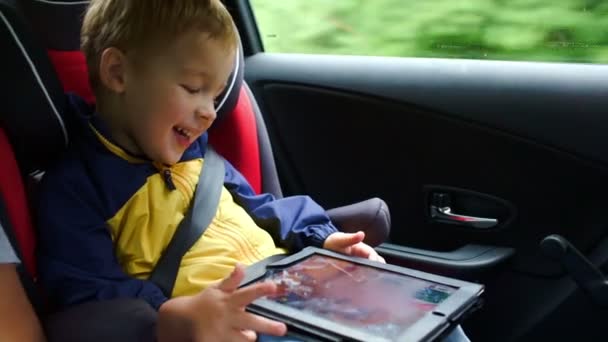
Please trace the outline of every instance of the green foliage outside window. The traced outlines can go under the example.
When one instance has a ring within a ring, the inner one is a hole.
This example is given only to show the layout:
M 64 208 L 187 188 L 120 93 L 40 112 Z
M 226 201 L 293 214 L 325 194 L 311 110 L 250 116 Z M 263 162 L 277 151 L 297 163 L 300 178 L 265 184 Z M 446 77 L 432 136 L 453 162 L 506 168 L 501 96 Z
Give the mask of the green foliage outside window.
M 608 1 L 604 0 L 251 0 L 265 49 L 269 52 L 337 54 L 413 57 L 436 57 L 507 60 L 604 63 L 608 62 Z

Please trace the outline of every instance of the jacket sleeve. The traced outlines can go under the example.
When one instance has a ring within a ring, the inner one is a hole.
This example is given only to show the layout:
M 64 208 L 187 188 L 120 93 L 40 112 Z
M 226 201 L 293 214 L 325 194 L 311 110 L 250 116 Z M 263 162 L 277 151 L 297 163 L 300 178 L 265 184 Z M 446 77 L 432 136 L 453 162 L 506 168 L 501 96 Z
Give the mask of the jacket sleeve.
M 225 161 L 226 170 L 225 181 L 225 186 L 232 194 L 236 203 L 243 207 L 252 217 L 256 223 L 271 234 L 275 242 L 291 251 L 296 252 L 307 246 L 321 247 L 328 236 L 338 230 L 332 223 L 323 208 L 307 196 L 294 196 L 278 199 L 270 194 L 264 194 L 256 195 L 252 188 L 246 180 L 229 162 Z
M 39 243 L 39 263 L 41 280 L 46 293 L 60 306 L 66 306 L 93 300 L 104 300 L 122 297 L 143 299 L 157 310 L 167 299 L 156 285 L 148 281 L 133 278 L 124 273 L 115 256 L 113 243 L 104 218 L 102 206 L 90 182 L 83 177 L 62 174 L 48 174 L 42 183 L 38 207 Z

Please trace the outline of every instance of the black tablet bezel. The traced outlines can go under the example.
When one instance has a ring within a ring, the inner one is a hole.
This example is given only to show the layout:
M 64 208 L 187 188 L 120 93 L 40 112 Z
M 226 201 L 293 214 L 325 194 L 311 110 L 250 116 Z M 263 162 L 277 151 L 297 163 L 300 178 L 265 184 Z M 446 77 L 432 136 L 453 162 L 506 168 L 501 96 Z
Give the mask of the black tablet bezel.
M 247 273 L 247 279 L 241 284 L 246 285 L 262 280 L 266 275 L 268 269 L 289 267 L 302 261 L 316 254 L 339 259 L 354 263 L 427 281 L 456 288 L 454 292 L 433 310 L 411 326 L 397 338 L 397 341 L 423 341 L 435 338 L 451 327 L 459 317 L 476 303 L 484 289 L 483 285 L 473 283 L 389 264 L 383 264 L 360 258 L 353 257 L 314 247 L 308 247 L 297 253 L 261 267 L 254 267 Z M 271 300 L 259 298 L 246 308 L 252 312 L 284 322 L 290 327 L 300 331 L 306 331 L 327 340 L 340 340 L 344 338 L 361 341 L 388 341 L 387 339 L 365 333 L 361 331 L 287 306 Z

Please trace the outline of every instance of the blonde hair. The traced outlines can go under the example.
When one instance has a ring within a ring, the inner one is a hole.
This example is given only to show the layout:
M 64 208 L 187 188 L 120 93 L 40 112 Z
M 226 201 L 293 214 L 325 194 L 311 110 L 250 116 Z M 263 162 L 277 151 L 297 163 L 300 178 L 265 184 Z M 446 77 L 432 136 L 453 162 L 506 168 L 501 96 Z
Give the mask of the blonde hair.
M 81 34 L 81 48 L 86 57 L 91 85 L 95 90 L 99 83 L 99 64 L 102 52 L 109 47 L 116 47 L 125 53 L 146 48 L 158 47 L 168 44 L 178 36 L 191 30 L 197 30 L 208 34 L 210 38 L 224 42 L 228 48 L 235 49 L 238 40 L 236 30 L 230 14 L 220 0 L 91 0 L 84 18 Z

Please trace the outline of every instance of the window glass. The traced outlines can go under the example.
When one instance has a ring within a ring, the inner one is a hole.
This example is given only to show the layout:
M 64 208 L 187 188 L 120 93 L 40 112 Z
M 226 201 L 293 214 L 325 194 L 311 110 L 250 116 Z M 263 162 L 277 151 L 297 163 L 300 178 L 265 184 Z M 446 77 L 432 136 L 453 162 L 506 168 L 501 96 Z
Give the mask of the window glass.
M 608 60 L 608 1 L 604 0 L 280 0 L 251 0 L 265 50 L 269 52 L 421 57 L 440 57 L 481 59 L 604 63 Z

